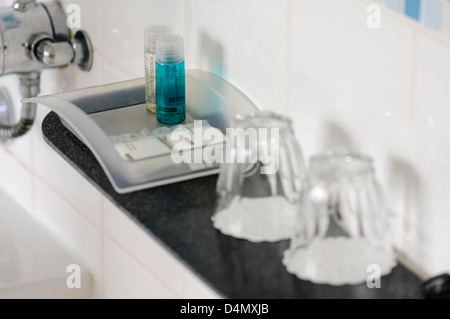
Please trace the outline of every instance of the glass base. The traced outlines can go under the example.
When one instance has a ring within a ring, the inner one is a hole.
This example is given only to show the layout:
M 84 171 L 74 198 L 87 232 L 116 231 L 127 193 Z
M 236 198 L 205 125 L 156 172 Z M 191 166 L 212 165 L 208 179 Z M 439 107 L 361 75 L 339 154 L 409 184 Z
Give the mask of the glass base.
M 160 123 L 172 125 L 181 123 L 185 121 L 186 119 L 186 114 L 184 113 L 178 113 L 172 114 L 174 113 L 165 114 L 163 114 L 167 112 L 158 112 L 157 115 L 157 119 Z

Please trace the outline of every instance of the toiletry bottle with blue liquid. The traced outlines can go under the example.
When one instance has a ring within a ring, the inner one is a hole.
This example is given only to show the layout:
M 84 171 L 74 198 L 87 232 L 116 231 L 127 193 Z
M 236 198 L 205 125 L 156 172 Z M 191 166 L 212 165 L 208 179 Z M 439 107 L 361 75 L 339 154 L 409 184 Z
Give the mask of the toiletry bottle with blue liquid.
M 184 46 L 182 37 L 177 35 L 170 34 L 159 36 L 156 40 L 156 95 L 157 117 L 158 121 L 165 124 L 177 124 L 183 122 L 186 118 L 186 99 L 185 76 Z

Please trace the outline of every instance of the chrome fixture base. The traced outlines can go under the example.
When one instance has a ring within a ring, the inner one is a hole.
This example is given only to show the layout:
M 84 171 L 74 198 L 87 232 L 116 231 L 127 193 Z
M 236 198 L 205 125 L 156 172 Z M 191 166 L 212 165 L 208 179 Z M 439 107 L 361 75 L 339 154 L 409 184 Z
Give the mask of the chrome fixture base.
M 80 30 L 75 33 L 73 42 L 72 40 L 75 55 L 75 59 L 72 63 L 76 63 L 81 70 L 87 72 L 92 68 L 93 62 L 93 48 L 91 40 L 86 31 Z

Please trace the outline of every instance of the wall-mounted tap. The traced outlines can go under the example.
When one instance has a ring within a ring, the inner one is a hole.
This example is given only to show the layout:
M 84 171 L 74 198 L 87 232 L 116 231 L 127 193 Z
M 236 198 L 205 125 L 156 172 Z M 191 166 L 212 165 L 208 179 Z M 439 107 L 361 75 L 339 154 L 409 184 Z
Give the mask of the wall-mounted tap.
M 65 66 L 69 64 L 77 64 L 82 71 L 88 71 L 92 65 L 92 47 L 87 33 L 81 30 L 76 32 L 73 38 L 67 24 L 67 17 L 60 3 L 56 1 L 51 1 L 42 3 L 31 0 L 15 0 L 12 7 L 6 7 L 0 8 L 0 75 L 11 74 L 20 74 L 21 91 L 24 97 L 33 97 L 39 93 L 39 80 L 40 72 L 46 69 Z M 34 122 L 36 104 L 30 103 L 25 103 L 22 108 L 22 117 L 18 124 L 9 125 L 0 123 L 0 139 L 4 141 L 20 136 L 26 133 Z

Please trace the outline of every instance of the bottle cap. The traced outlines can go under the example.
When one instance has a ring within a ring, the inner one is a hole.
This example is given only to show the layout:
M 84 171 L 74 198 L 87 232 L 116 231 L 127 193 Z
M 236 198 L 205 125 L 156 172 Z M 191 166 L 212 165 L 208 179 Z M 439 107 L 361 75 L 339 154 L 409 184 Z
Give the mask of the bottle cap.
M 184 61 L 184 45 L 183 38 L 178 35 L 168 34 L 170 35 L 162 35 L 157 37 L 156 42 L 156 62 L 163 63 L 179 63 Z
M 172 32 L 170 27 L 169 26 L 161 25 L 152 25 L 154 26 L 150 26 L 145 29 L 145 49 L 146 51 L 151 53 L 155 53 L 155 48 L 156 38 L 160 35 L 165 34 L 169 34 Z

